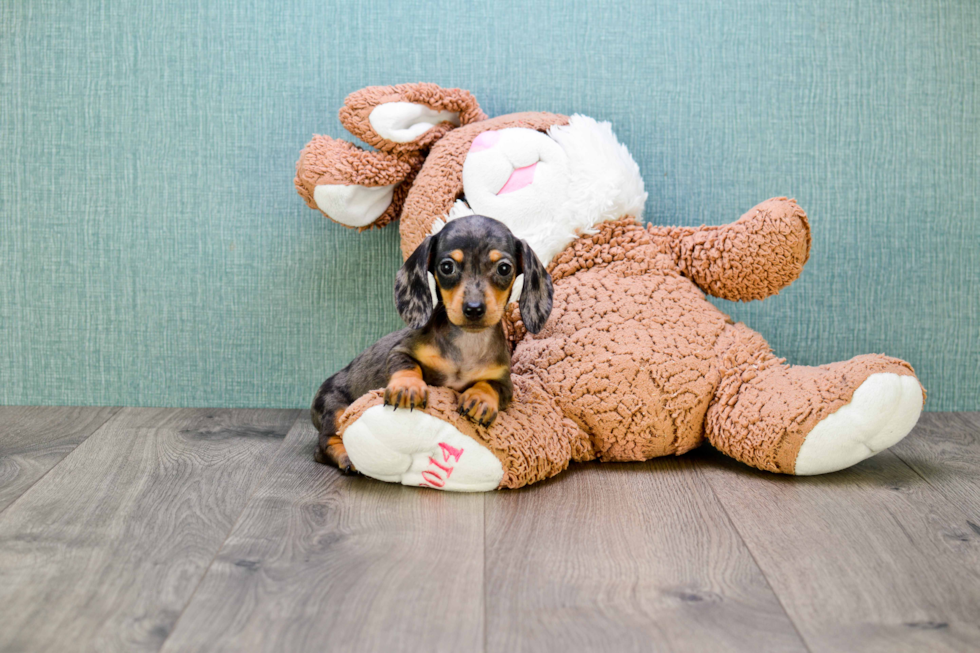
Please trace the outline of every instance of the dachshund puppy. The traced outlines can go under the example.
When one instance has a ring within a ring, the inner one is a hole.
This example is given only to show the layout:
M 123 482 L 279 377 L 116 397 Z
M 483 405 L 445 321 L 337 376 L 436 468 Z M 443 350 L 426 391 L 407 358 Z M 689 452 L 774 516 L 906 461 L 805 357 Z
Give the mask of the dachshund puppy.
M 510 352 L 500 323 L 518 274 L 524 275 L 519 304 L 523 324 L 532 334 L 541 331 L 551 311 L 553 295 L 551 277 L 525 241 L 517 239 L 503 223 L 487 217 L 472 215 L 451 220 L 439 233 L 426 238 L 397 273 L 395 284 L 396 309 L 409 327 L 383 337 L 324 383 L 316 394 L 311 410 L 313 425 L 320 431 L 316 462 L 335 465 L 346 473 L 354 471 L 337 430 L 337 419 L 355 399 L 374 389 L 385 386 L 384 403 L 396 410 L 426 407 L 429 385 L 450 387 L 462 393 L 458 412 L 487 427 L 511 401 Z M 433 273 L 437 290 L 435 299 L 429 284 L 428 274 Z

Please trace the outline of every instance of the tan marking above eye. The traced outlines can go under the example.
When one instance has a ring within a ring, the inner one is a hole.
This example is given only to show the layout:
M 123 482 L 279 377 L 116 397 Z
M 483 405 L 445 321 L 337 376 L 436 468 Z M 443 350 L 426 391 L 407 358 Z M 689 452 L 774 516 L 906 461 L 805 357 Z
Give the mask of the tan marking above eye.
M 496 262 L 501 259 L 503 255 L 500 251 L 496 250 L 491 250 L 489 253 L 489 258 L 491 262 Z
M 464 254 L 462 250 L 457 249 L 450 252 L 449 256 L 458 263 L 462 263 L 464 258 Z

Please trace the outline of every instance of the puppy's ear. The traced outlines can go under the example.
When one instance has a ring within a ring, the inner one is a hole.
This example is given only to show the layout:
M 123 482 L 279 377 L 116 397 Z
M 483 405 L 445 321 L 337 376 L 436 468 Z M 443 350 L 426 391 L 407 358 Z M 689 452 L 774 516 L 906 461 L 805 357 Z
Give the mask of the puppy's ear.
M 553 302 L 553 288 L 550 275 L 542 264 L 526 241 L 520 239 L 519 246 L 521 259 L 520 263 L 523 276 L 523 286 L 519 302 L 519 306 L 522 320 L 527 330 L 533 333 L 538 333 L 543 327 L 551 313 Z
M 394 292 L 396 307 L 402 319 L 412 328 L 418 329 L 424 326 L 432 316 L 434 305 L 432 293 L 429 286 L 428 277 L 432 255 L 435 250 L 438 235 L 426 237 L 406 261 L 396 274 Z

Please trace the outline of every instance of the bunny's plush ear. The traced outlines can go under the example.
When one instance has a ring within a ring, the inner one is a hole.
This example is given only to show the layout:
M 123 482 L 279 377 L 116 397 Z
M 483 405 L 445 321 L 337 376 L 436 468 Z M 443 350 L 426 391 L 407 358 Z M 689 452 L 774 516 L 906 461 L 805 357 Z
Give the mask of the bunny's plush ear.
M 381 152 L 365 151 L 350 143 L 317 134 L 303 150 L 297 163 L 297 172 L 294 184 L 310 208 L 318 209 L 328 218 L 344 226 L 363 229 L 372 226 L 383 226 L 397 217 L 412 181 L 423 163 L 422 154 L 414 153 L 398 156 Z
M 519 301 L 520 312 L 522 321 L 529 332 L 534 333 L 540 332 L 550 315 L 553 305 L 553 285 L 550 275 L 525 240 L 519 240 L 521 256 L 520 266 L 523 276 L 523 284 Z
M 383 152 L 402 154 L 427 149 L 450 130 L 459 126 L 486 119 L 475 98 L 467 91 L 460 89 L 446 89 L 431 83 L 367 87 L 348 96 L 339 114 L 341 121 L 350 133 Z

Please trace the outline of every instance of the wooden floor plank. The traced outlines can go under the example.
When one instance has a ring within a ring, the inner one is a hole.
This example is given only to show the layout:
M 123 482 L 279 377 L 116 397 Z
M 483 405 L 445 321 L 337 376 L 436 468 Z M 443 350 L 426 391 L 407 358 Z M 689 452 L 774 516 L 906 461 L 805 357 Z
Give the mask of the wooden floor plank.
M 758 567 L 697 468 L 686 458 L 666 458 L 644 463 L 579 465 L 550 481 L 518 491 L 487 494 L 487 650 L 491 652 L 530 651 L 746 651 L 765 650 L 802 651 L 806 649 Z
M 124 409 L 71 453 L 0 516 L 0 651 L 158 651 L 239 514 L 299 411 L 162 409 Z
M 0 406 L 0 513 L 4 509 L 117 412 L 119 408 L 107 407 Z
M 316 433 L 306 420 L 298 421 L 272 463 L 266 477 L 215 560 L 165 646 L 163 651 L 361 651 L 481 651 L 483 646 L 483 495 L 452 494 L 382 483 L 362 477 L 346 477 L 311 460 Z
M 980 412 L 962 413 L 924 413 L 912 433 L 891 450 L 947 498 L 958 506 L 971 517 L 970 527 L 980 535 Z
M 980 534 L 970 528 L 964 514 L 888 450 L 846 471 L 815 477 L 791 477 L 758 472 L 714 452 L 702 451 L 696 454 L 708 479 L 811 651 L 975 651 L 980 645 Z

